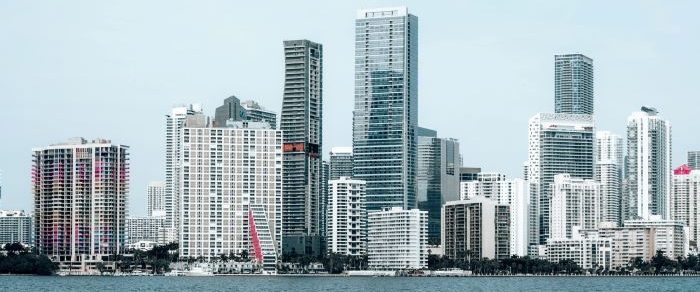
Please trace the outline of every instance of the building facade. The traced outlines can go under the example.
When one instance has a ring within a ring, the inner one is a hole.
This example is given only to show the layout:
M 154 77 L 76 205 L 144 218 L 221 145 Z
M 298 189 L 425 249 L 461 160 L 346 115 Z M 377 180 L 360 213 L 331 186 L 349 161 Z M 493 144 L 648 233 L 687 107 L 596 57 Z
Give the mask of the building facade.
M 126 230 L 125 234 L 126 238 L 126 244 L 134 244 L 142 241 L 153 242 L 164 245 L 170 242 L 162 242 L 163 238 L 159 238 L 159 231 L 165 227 L 165 216 L 147 216 L 145 217 L 128 217 L 125 222 L 126 226 Z
M 563 55 L 555 55 L 555 113 L 576 114 L 582 114 L 593 115 L 594 111 L 594 89 L 593 60 L 581 54 L 567 54 Z
M 700 151 L 689 151 L 687 155 L 688 160 L 687 165 L 693 170 L 700 170 Z
M 544 246 L 540 256 L 545 259 L 551 262 L 559 262 L 563 260 L 572 260 L 578 264 L 582 269 L 610 269 L 614 252 L 612 249 L 612 243 L 610 239 L 593 236 L 587 237 L 577 236 L 573 238 L 550 238 Z
M 35 244 L 34 240 L 33 219 L 31 215 L 19 210 L 0 210 L 0 246 L 13 243 L 20 243 L 26 246 L 34 245 Z
M 622 150 L 623 146 L 621 137 L 610 132 L 606 131 L 598 131 L 596 134 L 596 152 L 595 175 L 595 180 L 601 184 L 601 193 L 600 222 L 614 222 L 620 227 L 622 223 L 621 213 L 622 191 L 622 177 L 623 161 Z
M 400 207 L 394 207 L 368 213 L 368 238 L 367 249 L 369 269 L 374 270 L 392 270 L 421 269 L 427 267 L 427 226 L 428 216 L 427 212 L 416 209 L 406 210 Z
M 479 196 L 468 200 L 447 202 L 442 209 L 442 242 L 444 250 L 444 255 L 452 259 L 484 258 L 495 259 L 507 258 L 511 256 L 510 245 L 510 206 L 503 204 L 499 204 L 494 200 Z
M 659 215 L 664 219 L 670 219 L 671 165 L 671 126 L 669 122 L 661 118 L 655 108 L 642 107 L 641 111 L 634 113 L 627 118 L 627 152 L 625 178 L 626 189 L 623 198 L 623 205 L 624 219 L 648 219 L 653 215 Z
M 460 200 L 466 200 L 478 197 L 483 197 L 490 198 L 501 204 L 510 206 L 510 250 L 511 254 L 521 256 L 527 256 L 528 238 L 528 222 L 529 188 L 527 182 L 522 179 L 506 179 L 505 175 L 493 173 L 480 173 L 475 181 L 461 182 Z M 501 180 L 495 180 L 496 177 Z
M 594 146 L 595 140 L 594 123 L 592 115 L 576 114 L 560 114 L 540 113 L 531 118 L 529 122 L 528 181 L 530 185 L 529 235 L 530 245 L 545 244 L 550 234 L 550 200 L 552 196 L 552 185 L 556 174 L 568 174 L 573 178 L 594 179 Z M 534 253 L 534 249 L 529 250 Z
M 75 138 L 63 143 L 33 149 L 32 184 L 32 191 L 34 199 L 35 233 L 35 246 L 40 254 L 44 254 L 59 264 L 61 268 L 73 267 L 83 269 L 93 268 L 95 263 L 107 260 L 113 254 L 122 254 L 125 242 L 125 219 L 127 215 L 127 196 L 129 192 L 129 158 L 127 146 L 112 144 L 109 140 L 97 139 L 89 142 L 82 138 Z
M 269 123 L 272 129 L 277 129 L 277 113 L 273 111 L 268 110 L 261 106 L 255 101 L 251 100 L 247 100 L 240 103 L 246 113 L 245 118 L 247 121 L 258 122 L 265 122 Z
M 284 133 L 283 155 L 284 159 L 283 226 L 283 235 L 285 239 L 284 253 L 291 253 L 317 255 L 321 252 L 320 228 L 321 200 L 322 186 L 322 126 L 323 84 L 322 80 L 323 60 L 322 45 L 306 40 L 284 41 L 285 69 L 285 80 L 280 128 Z
M 224 100 L 223 104 L 215 109 L 214 126 L 219 127 L 225 127 L 229 120 L 236 121 L 246 120 L 246 116 L 247 112 L 241 105 L 240 101 L 237 97 L 232 95 Z
M 454 201 L 459 199 L 459 168 L 461 164 L 460 160 L 459 145 L 458 140 L 433 137 L 418 136 L 418 142 L 417 185 L 417 196 L 419 209 L 428 211 L 428 240 L 431 245 L 440 244 L 440 234 L 441 230 L 440 219 L 442 206 L 448 201 Z
M 181 210 L 182 222 L 179 232 L 179 255 L 183 258 L 202 258 L 210 260 L 224 254 L 248 252 L 256 259 L 262 261 L 279 254 L 282 242 L 281 234 L 282 220 L 282 131 L 270 129 L 268 123 L 242 121 L 229 123 L 227 128 L 210 127 L 208 123 L 201 123 L 193 119 L 188 119 L 182 130 L 182 154 L 181 185 L 182 195 Z M 275 253 L 270 255 L 270 244 Z
M 165 182 L 161 181 L 152 181 L 147 186 L 147 216 L 165 216 L 166 213 L 165 208 Z
M 700 170 L 692 170 L 686 164 L 674 169 L 672 180 L 671 207 L 671 219 L 682 221 L 688 227 L 689 233 L 690 248 L 697 250 L 698 246 L 698 240 L 700 240 L 700 232 L 699 228 L 700 222 Z
M 367 215 L 365 203 L 366 185 L 365 181 L 353 180 L 347 177 L 342 177 L 339 179 L 329 181 L 329 192 L 327 233 L 327 251 L 330 253 L 336 253 L 351 256 L 360 256 L 366 254 L 367 230 Z
M 416 208 L 416 178 L 417 141 L 416 132 L 418 113 L 417 80 L 418 70 L 418 27 L 417 18 L 409 13 L 405 7 L 358 10 L 355 26 L 355 103 L 353 115 L 353 177 L 367 182 L 367 210 L 379 210 L 384 207 L 397 206 L 406 209 Z
M 353 160 L 352 147 L 332 147 L 330 154 L 330 169 L 329 180 L 336 180 L 342 177 L 353 177 Z
M 666 256 L 672 259 L 674 259 L 680 256 L 684 257 L 688 255 L 689 249 L 689 243 L 687 235 L 688 231 L 683 221 L 677 220 L 669 220 L 663 219 L 658 215 L 652 215 L 650 219 L 646 220 L 626 220 L 624 223 L 625 228 L 648 228 L 653 229 L 654 235 L 654 251 L 659 250 L 663 251 Z
M 568 238 L 572 238 L 576 235 L 574 229 L 594 229 L 598 227 L 600 218 L 600 200 L 601 189 L 600 184 L 592 180 L 588 180 L 573 178 L 568 174 L 559 174 L 554 176 L 554 180 L 551 203 L 550 226 L 550 238 L 557 239 Z

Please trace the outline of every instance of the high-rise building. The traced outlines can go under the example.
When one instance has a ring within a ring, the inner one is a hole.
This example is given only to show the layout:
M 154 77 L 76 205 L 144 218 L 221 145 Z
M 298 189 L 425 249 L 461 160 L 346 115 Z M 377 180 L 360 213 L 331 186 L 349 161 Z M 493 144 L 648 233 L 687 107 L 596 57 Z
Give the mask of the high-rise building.
M 688 255 L 689 249 L 689 242 L 687 234 L 687 228 L 683 221 L 662 219 L 659 215 L 651 215 L 650 219 L 632 220 L 628 220 L 624 221 L 624 228 L 650 228 L 654 230 L 653 240 L 654 242 L 654 251 L 660 250 L 664 252 L 664 255 L 672 259 L 674 259 L 680 256 L 684 257 Z
M 165 216 L 165 182 L 161 181 L 151 181 L 147 186 L 147 216 Z
M 281 248 L 282 207 L 282 131 L 271 129 L 268 123 L 240 121 L 227 123 L 227 127 L 210 127 L 206 120 L 196 117 L 189 117 L 182 128 L 182 191 L 181 211 L 182 217 L 179 233 L 179 255 L 183 258 L 202 258 L 209 260 L 223 254 L 251 252 L 251 257 L 266 266 L 275 261 Z
M 481 196 L 478 196 L 468 200 L 447 202 L 442 209 L 442 242 L 444 249 L 444 255 L 452 259 L 482 258 L 497 259 L 509 258 L 511 254 L 510 247 L 510 210 L 509 206 Z
M 225 127 L 227 122 L 227 121 L 231 120 L 235 121 L 246 120 L 246 114 L 247 112 L 241 104 L 239 99 L 235 96 L 231 96 L 223 100 L 224 104 L 220 106 L 215 109 L 214 126 L 219 127 Z
M 688 157 L 688 161 L 687 163 L 689 167 L 693 170 L 700 170 L 700 151 L 689 151 L 687 157 Z
M 460 167 L 460 182 L 463 182 L 474 181 L 478 179 L 478 174 L 481 173 L 481 168 L 475 167 Z
M 25 245 L 35 245 L 34 238 L 33 221 L 31 215 L 19 210 L 0 210 L 0 246 L 4 246 L 5 244 L 18 243 Z
M 187 106 L 174 107 L 169 115 L 166 115 L 166 136 L 165 187 L 165 199 L 166 227 L 171 229 L 176 233 L 179 226 L 179 218 L 180 212 L 179 207 L 180 171 L 180 163 L 178 159 L 180 156 L 180 144 L 181 132 L 184 121 L 188 116 L 203 115 L 201 104 L 192 104 Z
M 283 184 L 283 219 L 284 253 L 291 253 L 317 255 L 321 252 L 320 240 L 321 188 L 322 170 L 322 67 L 322 45 L 306 40 L 284 41 L 285 67 L 285 79 L 280 129 L 284 132 L 283 139 L 284 175 Z
M 366 254 L 367 229 L 367 216 L 365 204 L 365 181 L 353 180 L 347 177 L 342 177 L 339 179 L 330 181 L 329 186 L 330 192 L 328 208 L 327 243 L 328 244 L 327 251 L 330 253 L 337 253 L 352 256 L 360 256 Z
M 574 229 L 594 229 L 598 227 L 600 216 L 600 201 L 601 189 L 600 184 L 592 180 L 576 178 L 572 178 L 569 174 L 559 174 L 554 176 L 553 190 L 552 192 L 550 218 L 550 238 L 558 239 L 569 238 L 573 238 L 575 234 Z
M 635 112 L 627 118 L 627 150 L 625 178 L 626 189 L 623 195 L 623 204 L 624 219 L 649 219 L 651 215 L 659 215 L 664 219 L 670 219 L 671 165 L 671 126 L 669 122 L 661 118 L 655 108 L 642 107 L 641 112 Z
M 336 180 L 342 177 L 353 177 L 353 158 L 352 147 L 332 147 L 330 154 L 330 169 L 329 180 Z
M 122 253 L 125 242 L 125 223 L 129 176 L 128 147 L 123 145 L 115 145 L 108 140 L 98 139 L 89 142 L 82 138 L 75 138 L 63 143 L 33 149 L 32 190 L 34 199 L 36 247 L 39 253 L 47 255 L 63 268 L 94 268 L 96 263 L 107 260 L 109 256 Z
M 427 267 L 428 252 L 427 247 L 427 212 L 417 209 L 405 210 L 400 207 L 392 207 L 368 213 L 368 236 L 367 249 L 369 270 L 392 270 L 421 269 Z
M 161 245 L 167 244 L 170 242 L 161 242 L 162 238 L 159 238 L 159 231 L 165 227 L 165 216 L 147 216 L 145 217 L 128 217 L 125 222 L 126 228 L 125 237 L 126 235 L 126 244 L 134 244 L 142 241 L 151 242 Z
M 689 230 L 689 237 L 691 248 L 697 249 L 700 238 L 700 170 L 691 170 L 686 164 L 674 169 L 672 180 L 671 207 L 671 219 L 681 221 L 685 223 Z
M 459 142 L 454 139 L 449 139 L 433 137 L 418 136 L 418 148 L 417 179 L 416 177 L 418 206 L 420 210 L 428 211 L 428 240 L 431 245 L 435 245 L 440 244 L 440 214 L 442 206 L 448 201 L 459 200 L 459 171 L 460 163 Z
M 353 115 L 353 178 L 367 181 L 367 211 L 396 206 L 406 209 L 416 208 L 416 179 L 418 100 L 418 69 L 418 18 L 408 13 L 406 7 L 359 10 L 355 24 L 355 105 Z
M 555 55 L 555 113 L 574 114 L 585 114 L 592 115 L 594 112 L 594 89 L 593 60 L 581 54 L 567 54 L 563 55 Z
M 240 103 L 246 112 L 246 120 L 249 121 L 259 122 L 263 121 L 269 123 L 272 129 L 277 129 L 277 113 L 273 111 L 268 110 L 261 106 L 256 102 L 252 100 L 247 100 Z
M 540 113 L 531 118 L 529 122 L 529 154 L 528 177 L 530 186 L 529 237 L 531 247 L 540 244 L 545 244 L 550 232 L 550 200 L 552 196 L 552 185 L 556 174 L 569 174 L 573 178 L 594 179 L 594 145 L 595 141 L 594 122 L 592 115 L 574 114 L 562 114 Z M 529 251 L 534 253 L 533 248 Z
M 320 202 L 320 208 L 319 231 L 321 243 L 320 249 L 322 254 L 327 254 L 326 246 L 328 246 L 327 241 L 327 231 L 329 219 L 328 208 L 330 192 L 329 178 L 330 174 L 330 163 L 327 161 L 323 161 L 322 164 L 321 195 Z
M 527 256 L 528 238 L 528 218 L 529 190 L 527 182 L 521 179 L 506 179 L 505 175 L 494 173 L 479 173 L 476 181 L 467 181 L 461 183 L 460 200 L 468 200 L 477 197 L 483 197 L 493 199 L 499 204 L 508 205 L 510 209 L 510 253 L 514 255 L 523 256 Z M 500 178 L 500 180 L 494 180 L 494 178 Z
M 596 147 L 595 180 L 601 184 L 601 191 L 600 222 L 614 222 L 620 227 L 622 223 L 621 210 L 622 180 L 623 159 L 622 152 L 622 137 L 607 131 L 598 131 L 596 134 Z

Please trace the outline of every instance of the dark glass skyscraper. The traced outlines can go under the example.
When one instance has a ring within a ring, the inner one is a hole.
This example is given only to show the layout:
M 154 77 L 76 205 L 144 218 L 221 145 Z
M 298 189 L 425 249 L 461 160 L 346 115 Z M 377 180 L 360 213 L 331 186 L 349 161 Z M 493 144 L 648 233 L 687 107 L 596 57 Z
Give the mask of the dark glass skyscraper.
M 355 179 L 366 181 L 366 205 L 368 211 L 378 210 L 383 207 L 394 206 L 408 208 L 416 208 L 416 174 L 417 142 L 416 133 L 418 112 L 417 93 L 417 44 L 418 28 L 417 17 L 408 13 L 405 7 L 359 10 L 356 21 L 355 62 L 355 106 L 353 114 L 353 175 Z
M 581 54 L 567 54 L 565 55 L 555 55 L 555 113 L 580 114 L 587 114 L 592 115 L 594 112 L 594 90 L 593 67 L 593 60 Z
M 283 133 L 283 253 L 318 254 L 320 250 L 320 236 L 322 169 L 322 45 L 306 40 L 284 41 L 285 65 L 285 79 L 280 127 Z

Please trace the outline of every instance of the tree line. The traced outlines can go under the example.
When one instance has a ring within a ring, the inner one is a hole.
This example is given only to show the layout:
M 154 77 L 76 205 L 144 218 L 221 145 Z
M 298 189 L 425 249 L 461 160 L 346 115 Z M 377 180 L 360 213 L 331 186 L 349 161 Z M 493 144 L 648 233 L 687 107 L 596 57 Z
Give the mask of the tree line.
M 46 275 L 53 275 L 58 270 L 58 266 L 54 263 L 45 255 L 38 255 L 32 252 L 20 243 L 8 243 L 3 246 L 0 255 L 0 274 L 23 274 Z

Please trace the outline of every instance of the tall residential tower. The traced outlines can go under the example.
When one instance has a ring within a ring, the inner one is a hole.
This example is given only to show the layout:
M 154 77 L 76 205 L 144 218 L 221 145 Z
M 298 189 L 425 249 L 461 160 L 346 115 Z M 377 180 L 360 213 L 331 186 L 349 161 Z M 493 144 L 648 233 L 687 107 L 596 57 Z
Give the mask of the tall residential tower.
M 565 55 L 555 55 L 555 113 L 580 114 L 587 114 L 592 115 L 594 112 L 594 89 L 593 66 L 593 60 L 581 54 L 567 54 Z

